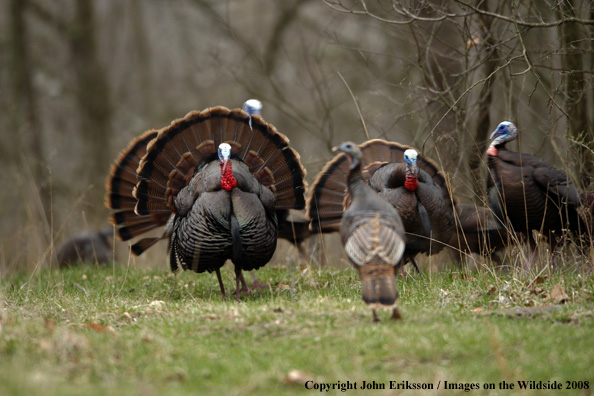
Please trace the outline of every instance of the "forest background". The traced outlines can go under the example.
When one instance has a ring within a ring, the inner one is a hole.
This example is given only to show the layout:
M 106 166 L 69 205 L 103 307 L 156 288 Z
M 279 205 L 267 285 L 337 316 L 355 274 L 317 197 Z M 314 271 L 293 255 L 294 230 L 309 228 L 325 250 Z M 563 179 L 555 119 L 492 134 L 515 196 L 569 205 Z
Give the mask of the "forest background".
M 191 111 L 218 105 L 235 108 L 249 98 L 259 98 L 264 104 L 263 117 L 289 137 L 307 169 L 309 184 L 331 155 L 330 147 L 348 139 L 361 142 L 370 138 L 382 138 L 414 146 L 439 163 L 446 172 L 460 201 L 485 205 L 486 168 L 485 153 L 489 135 L 501 120 L 514 121 L 521 137 L 509 147 L 534 154 L 567 172 L 580 189 L 590 189 L 594 172 L 594 42 L 594 7 L 590 0 L 540 1 L 395 1 L 290 0 L 275 2 L 257 0 L 229 1 L 186 0 L 120 1 L 71 0 L 4 0 L 0 2 L 0 171 L 0 272 L 49 266 L 55 245 L 79 231 L 99 229 L 107 223 L 108 211 L 103 205 L 105 180 L 112 162 L 132 138 L 149 129 L 160 128 Z M 165 263 L 164 243 L 147 259 Z

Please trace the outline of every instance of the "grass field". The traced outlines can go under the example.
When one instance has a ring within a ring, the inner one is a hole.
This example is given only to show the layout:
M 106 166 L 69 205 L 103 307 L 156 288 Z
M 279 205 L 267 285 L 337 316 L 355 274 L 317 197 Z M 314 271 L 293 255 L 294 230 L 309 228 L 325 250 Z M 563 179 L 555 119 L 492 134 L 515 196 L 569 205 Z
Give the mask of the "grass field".
M 445 385 L 475 387 L 474 394 L 516 394 L 520 381 L 559 382 L 564 391 L 526 391 L 522 394 L 592 394 L 594 386 L 594 274 L 590 270 L 564 269 L 534 273 L 491 271 L 487 267 L 472 271 L 448 271 L 399 278 L 401 321 L 387 321 L 388 312 L 379 312 L 383 322 L 372 324 L 371 315 L 360 300 L 360 282 L 352 268 L 272 266 L 256 272 L 260 280 L 269 283 L 269 289 L 258 290 L 238 302 L 221 298 L 215 275 L 186 272 L 175 276 L 162 269 L 87 266 L 58 272 L 46 270 L 31 274 L 6 276 L 1 280 L 0 333 L 0 395 L 173 395 L 196 394 L 240 395 L 319 394 L 319 389 L 305 389 L 306 380 L 309 387 L 348 382 L 385 384 L 386 390 L 348 390 L 347 394 L 383 395 L 388 394 L 468 394 L 462 390 L 444 389 Z M 406 385 L 433 386 L 434 390 L 389 390 L 391 380 L 393 387 Z M 235 280 L 229 265 L 223 271 L 226 287 L 232 292 Z M 514 390 L 499 390 L 501 380 L 516 385 Z M 568 384 L 588 389 L 566 391 Z M 482 390 L 491 383 L 495 390 Z

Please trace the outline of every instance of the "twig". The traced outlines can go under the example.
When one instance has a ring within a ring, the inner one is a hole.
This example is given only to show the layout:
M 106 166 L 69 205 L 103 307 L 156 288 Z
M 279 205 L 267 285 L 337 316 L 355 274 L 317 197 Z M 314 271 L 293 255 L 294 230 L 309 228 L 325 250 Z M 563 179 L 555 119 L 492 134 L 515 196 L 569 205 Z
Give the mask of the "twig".
M 469 8 L 478 13 L 484 15 L 509 22 L 526 27 L 545 28 L 558 26 L 567 23 L 571 23 L 573 22 L 588 25 L 594 24 L 594 20 L 585 19 L 581 19 L 573 17 L 565 18 L 551 22 L 543 22 L 535 23 L 527 22 L 522 20 L 518 20 L 514 18 L 507 17 L 503 15 L 492 12 L 486 11 L 472 5 L 464 1 L 460 0 L 454 0 L 458 3 L 464 6 Z M 513 8 L 513 1 L 512 6 Z
M 337 71 L 337 73 L 345 85 L 350 94 L 352 98 L 356 108 L 359 115 L 360 120 L 366 136 L 367 140 L 371 139 L 370 138 L 364 119 L 360 110 L 360 108 L 356 99 L 353 93 L 348 84 L 341 74 L 341 73 Z

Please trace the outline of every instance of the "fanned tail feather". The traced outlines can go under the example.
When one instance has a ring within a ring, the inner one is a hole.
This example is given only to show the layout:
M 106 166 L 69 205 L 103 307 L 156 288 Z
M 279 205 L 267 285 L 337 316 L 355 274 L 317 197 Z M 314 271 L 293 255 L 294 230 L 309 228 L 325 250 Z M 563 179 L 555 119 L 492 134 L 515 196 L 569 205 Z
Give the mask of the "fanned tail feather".
M 218 144 L 225 142 L 231 145 L 233 158 L 243 160 L 261 184 L 271 189 L 275 195 L 276 210 L 303 209 L 305 205 L 305 170 L 301 164 L 299 154 L 289 146 L 289 140 L 258 115 L 250 116 L 240 109 L 230 110 L 224 107 L 213 107 L 200 112 L 193 111 L 160 130 L 150 130 L 133 140 L 119 156 L 112 168 L 107 183 L 106 206 L 112 209 L 111 221 L 117 228 L 117 234 L 121 240 L 128 240 L 165 225 L 175 211 L 175 197 L 190 181 L 200 167 L 217 158 Z M 132 245 L 132 250 L 137 256 L 163 238 L 145 238 Z
M 194 111 L 187 114 L 184 118 L 173 121 L 170 126 L 160 130 L 157 137 L 149 144 L 147 153 L 140 163 L 139 170 L 140 180 L 134 193 L 137 200 L 136 210 L 137 214 L 147 214 L 167 210 L 174 211 L 174 199 L 201 165 L 216 158 L 219 144 L 225 142 L 231 145 L 232 157 L 243 160 L 262 185 L 269 187 L 274 192 L 277 209 L 302 209 L 305 205 L 304 194 L 306 186 L 304 178 L 305 170 L 301 164 L 299 154 L 289 147 L 289 140 L 259 116 L 252 116 L 252 129 L 249 115 L 240 109 L 231 110 L 220 106 L 207 109 L 201 112 Z
M 118 238 L 124 241 L 128 240 L 165 224 L 170 213 L 140 216 L 134 212 L 137 200 L 134 196 L 135 187 L 138 180 L 137 169 L 141 159 L 146 153 L 148 143 L 157 136 L 157 130 L 149 130 L 133 140 L 119 155 L 112 167 L 106 183 L 107 194 L 105 203 L 107 207 L 113 209 L 111 216 L 111 224 L 116 225 Z M 147 248 L 133 250 L 138 255 Z
M 323 232 L 329 232 L 338 231 L 343 212 L 350 201 L 347 191 L 347 180 L 349 172 L 350 164 L 345 154 L 341 153 L 327 163 L 317 176 L 312 186 L 312 192 L 307 204 L 308 216 L 312 219 L 311 228 Z M 373 139 L 360 144 L 362 173 L 365 179 L 369 180 L 378 168 L 388 163 L 404 163 L 404 152 L 412 147 L 379 139 Z M 420 157 L 417 163 L 420 168 L 427 172 L 438 185 L 442 188 L 447 204 L 451 204 L 452 198 L 447 180 L 435 162 L 428 158 Z
M 363 287 L 362 292 L 362 300 L 372 309 L 393 307 L 396 303 L 398 296 L 393 266 L 385 264 L 379 264 L 371 263 L 360 268 L 360 273 Z

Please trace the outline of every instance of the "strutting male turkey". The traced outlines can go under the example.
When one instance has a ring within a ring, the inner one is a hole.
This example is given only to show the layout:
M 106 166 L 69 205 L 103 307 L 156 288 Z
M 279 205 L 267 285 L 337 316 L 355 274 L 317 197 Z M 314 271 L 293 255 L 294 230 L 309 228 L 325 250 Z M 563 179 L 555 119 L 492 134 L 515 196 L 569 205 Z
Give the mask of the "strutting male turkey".
M 394 206 L 402 219 L 406 233 L 406 250 L 404 254 L 405 261 L 411 261 L 415 268 L 419 271 L 414 258 L 419 252 L 433 254 L 442 250 L 455 232 L 455 223 L 453 209 L 453 200 L 444 176 L 434 162 L 427 158 L 418 158 L 417 151 L 408 146 L 378 139 L 373 139 L 360 144 L 362 174 L 364 179 L 381 197 Z M 347 179 L 349 172 L 349 161 L 345 155 L 340 155 L 327 163 L 316 179 L 312 188 L 312 194 L 308 202 L 309 216 L 312 220 L 312 228 L 320 228 L 322 232 L 333 232 L 339 227 L 343 210 L 350 205 L 350 194 L 346 194 L 347 190 Z
M 360 144 L 363 177 L 376 192 L 396 208 L 402 219 L 406 233 L 406 250 L 404 254 L 405 261 L 410 261 L 419 273 L 415 258 L 419 252 L 429 255 L 437 253 L 447 246 L 463 254 L 474 253 L 486 255 L 502 247 L 507 239 L 505 229 L 494 218 L 489 209 L 469 204 L 457 204 L 444 174 L 433 160 L 425 157 L 419 157 L 417 150 L 400 143 L 374 139 Z M 343 209 L 348 207 L 350 199 L 347 190 L 348 162 L 344 156 L 338 156 L 327 163 L 314 182 L 311 196 L 308 201 L 308 214 L 312 221 L 311 227 L 322 232 L 332 232 L 338 230 Z
M 341 238 L 346 254 L 360 274 L 363 286 L 362 295 L 364 302 L 372 309 L 374 321 L 378 321 L 376 309 L 382 307 L 393 308 L 392 318 L 397 319 L 401 317 L 395 305 L 398 295 L 395 279 L 395 272 L 400 263 L 405 248 L 403 224 L 397 211 L 368 186 L 363 177 L 361 167 L 361 152 L 358 146 L 351 142 L 346 142 L 332 150 L 342 152 L 341 156 L 349 163 L 349 169 L 347 175 L 348 192 L 351 200 L 350 205 L 342 214 L 342 220 L 340 226 Z
M 133 140 L 119 156 L 107 181 L 107 206 L 114 210 L 111 219 L 121 240 L 128 240 L 165 225 L 163 236 L 143 238 L 132 245 L 132 252 L 138 256 L 160 239 L 169 239 L 170 264 L 172 271 L 185 270 L 216 272 L 222 294 L 226 295 L 219 268 L 229 259 L 234 263 L 236 276 L 236 298 L 239 299 L 240 285 L 249 290 L 241 272 L 260 268 L 270 260 L 276 248 L 278 223 L 287 215 L 288 209 L 304 209 L 305 172 L 297 152 L 290 147 L 288 139 L 260 117 L 257 101 L 247 101 L 243 109 L 230 110 L 224 107 L 212 107 L 200 112 L 194 111 L 158 131 L 149 131 Z
M 516 232 L 526 235 L 532 247 L 536 248 L 531 232 L 536 231 L 547 237 L 553 253 L 564 230 L 579 232 L 581 227 L 577 208 L 581 205 L 579 192 L 567 175 L 536 156 L 507 150 L 506 143 L 517 138 L 518 134 L 517 128 L 512 122 L 505 121 L 500 123 L 491 136 L 492 141 L 487 152 L 490 175 L 487 183 L 489 203 L 498 219 Z M 530 261 L 539 253 L 535 248 Z

